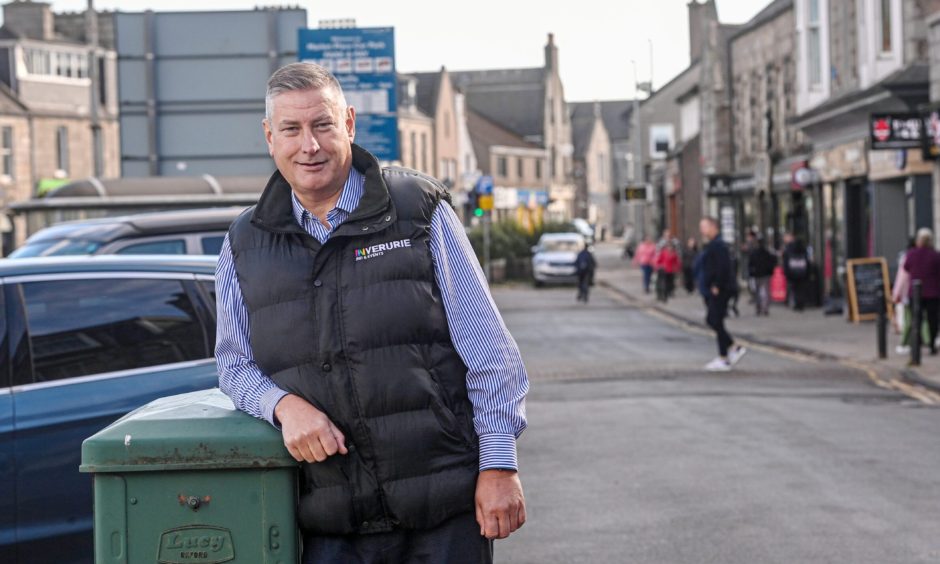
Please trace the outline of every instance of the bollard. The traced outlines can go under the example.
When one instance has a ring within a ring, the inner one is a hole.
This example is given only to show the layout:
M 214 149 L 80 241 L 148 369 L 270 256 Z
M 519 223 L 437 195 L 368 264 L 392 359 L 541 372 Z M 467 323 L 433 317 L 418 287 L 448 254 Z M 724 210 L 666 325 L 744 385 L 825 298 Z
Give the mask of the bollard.
M 879 302 L 877 321 L 877 335 L 878 359 L 887 359 L 887 316 L 884 290 L 878 290 L 877 295 Z
M 920 366 L 921 354 L 921 347 L 922 315 L 921 300 L 922 284 L 920 280 L 915 280 L 912 282 L 911 303 L 911 319 L 912 325 L 910 337 L 910 346 L 911 354 L 909 366 Z

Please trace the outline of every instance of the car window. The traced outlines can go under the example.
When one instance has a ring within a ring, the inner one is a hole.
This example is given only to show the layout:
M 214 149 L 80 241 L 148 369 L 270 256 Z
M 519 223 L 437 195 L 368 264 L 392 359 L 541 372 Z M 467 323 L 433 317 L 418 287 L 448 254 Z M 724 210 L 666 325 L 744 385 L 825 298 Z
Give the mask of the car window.
M 181 282 L 177 280 L 105 279 L 23 283 L 23 288 L 33 359 L 35 381 L 44 381 L 207 358 L 203 329 Z
M 51 256 L 82 255 L 89 255 L 94 253 L 100 246 L 100 242 L 64 239 L 53 241 L 43 241 L 27 244 L 15 250 L 10 254 L 10 258 L 25 258 Z
M 159 254 L 163 255 L 186 254 L 186 248 L 185 241 L 181 239 L 170 239 L 166 240 L 154 241 L 129 245 L 118 249 L 114 254 Z
M 211 306 L 215 307 L 216 303 L 216 288 L 214 280 L 199 280 L 199 285 L 204 291 L 211 299 Z
M 203 237 L 201 241 L 202 251 L 204 255 L 216 255 L 220 254 L 221 249 L 224 239 L 224 235 L 212 236 Z
M 553 240 L 547 240 L 542 243 L 542 249 L 549 252 L 581 251 L 580 250 L 582 246 L 580 241 L 574 240 L 562 240 L 557 239 Z

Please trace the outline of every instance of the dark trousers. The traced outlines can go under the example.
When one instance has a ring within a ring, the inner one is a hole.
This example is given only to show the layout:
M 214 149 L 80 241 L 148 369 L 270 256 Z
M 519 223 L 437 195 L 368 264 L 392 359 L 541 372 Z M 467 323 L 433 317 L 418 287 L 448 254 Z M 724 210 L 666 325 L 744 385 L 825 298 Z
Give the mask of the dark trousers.
M 474 513 L 470 512 L 450 519 L 433 529 L 425 530 L 396 530 L 385 533 L 362 535 L 332 536 L 313 536 L 304 538 L 303 564 L 416 564 L 420 563 L 435 564 L 439 563 L 458 564 L 491 564 L 493 560 L 493 543 L 480 535 L 480 529 Z
M 921 304 L 922 310 L 927 319 L 929 339 L 928 345 L 931 351 L 935 351 L 936 349 L 934 344 L 938 335 L 938 327 L 940 327 L 940 298 L 921 298 Z
M 805 307 L 806 296 L 807 280 L 804 276 L 800 278 L 794 278 L 790 279 L 790 290 L 794 308 L 797 311 L 802 311 Z
M 589 297 L 589 293 L 592 275 L 590 272 L 580 272 L 578 275 L 578 293 L 577 297 L 578 301 L 583 301 L 587 304 Z
M 706 300 L 707 311 L 706 322 L 716 333 L 719 355 L 722 357 L 727 357 L 729 349 L 733 344 L 733 339 L 727 331 L 725 327 L 725 319 L 727 315 L 727 311 L 729 296 L 723 293 L 718 296 L 709 296 Z
M 643 275 L 643 282 L 644 292 L 649 293 L 652 278 L 653 270 L 653 265 L 642 265 L 641 267 Z

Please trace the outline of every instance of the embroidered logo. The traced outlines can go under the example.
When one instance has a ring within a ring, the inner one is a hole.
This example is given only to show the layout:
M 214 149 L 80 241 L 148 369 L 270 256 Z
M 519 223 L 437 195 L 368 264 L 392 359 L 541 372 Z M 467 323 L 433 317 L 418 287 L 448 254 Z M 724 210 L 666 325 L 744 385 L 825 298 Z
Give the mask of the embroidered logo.
M 388 242 L 354 250 L 356 261 L 360 261 L 367 260 L 381 256 L 393 250 L 412 247 L 412 241 L 409 239 L 403 239 L 401 240 Z

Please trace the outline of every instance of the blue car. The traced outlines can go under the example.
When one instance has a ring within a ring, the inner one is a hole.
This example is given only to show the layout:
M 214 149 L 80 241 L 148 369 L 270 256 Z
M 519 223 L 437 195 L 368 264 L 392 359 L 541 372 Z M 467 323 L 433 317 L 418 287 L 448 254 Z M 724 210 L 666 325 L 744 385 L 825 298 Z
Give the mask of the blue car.
M 215 336 L 215 256 L 102 256 L 82 258 L 62 257 L 38 259 L 0 260 L 0 334 L 3 338 L 0 348 L 0 562 L 5 564 L 93 562 L 92 477 L 78 472 L 82 441 L 126 413 L 157 398 L 217 386 L 217 371 L 213 356 Z

